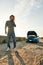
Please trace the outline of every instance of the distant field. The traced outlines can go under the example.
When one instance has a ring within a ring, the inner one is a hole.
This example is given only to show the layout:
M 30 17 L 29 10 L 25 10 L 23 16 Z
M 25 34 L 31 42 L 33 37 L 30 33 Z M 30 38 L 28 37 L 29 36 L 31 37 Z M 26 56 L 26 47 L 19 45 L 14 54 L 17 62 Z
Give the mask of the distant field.
M 0 43 L 6 43 L 6 36 L 0 36 Z M 24 41 L 25 39 L 25 37 L 16 37 L 16 41 Z M 12 40 L 13 42 L 12 37 L 10 41 L 12 42 Z
M 38 40 L 41 42 L 43 42 L 43 39 L 41 38 Z

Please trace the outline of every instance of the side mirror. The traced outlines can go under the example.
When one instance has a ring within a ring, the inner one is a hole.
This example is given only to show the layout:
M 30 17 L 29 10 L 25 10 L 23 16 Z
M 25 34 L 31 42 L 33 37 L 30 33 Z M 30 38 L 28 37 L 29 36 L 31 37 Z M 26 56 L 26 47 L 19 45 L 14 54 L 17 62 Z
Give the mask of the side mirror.
M 36 37 L 39 38 L 39 36 Z

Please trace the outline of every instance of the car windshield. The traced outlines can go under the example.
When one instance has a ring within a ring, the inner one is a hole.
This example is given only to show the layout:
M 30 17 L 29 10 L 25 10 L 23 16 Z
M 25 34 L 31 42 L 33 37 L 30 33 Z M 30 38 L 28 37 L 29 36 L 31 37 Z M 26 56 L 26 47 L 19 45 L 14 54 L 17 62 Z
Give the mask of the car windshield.
M 29 37 L 33 38 L 37 37 L 34 35 L 29 35 Z
M 27 36 L 36 36 L 37 38 L 37 33 L 34 31 L 28 31 Z

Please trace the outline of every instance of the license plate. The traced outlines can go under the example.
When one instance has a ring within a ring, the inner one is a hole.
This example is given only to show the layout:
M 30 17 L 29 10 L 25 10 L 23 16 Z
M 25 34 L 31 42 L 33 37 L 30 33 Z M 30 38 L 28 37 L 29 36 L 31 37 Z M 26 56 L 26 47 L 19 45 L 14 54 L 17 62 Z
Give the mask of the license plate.
M 28 40 L 31 41 L 33 40 Z

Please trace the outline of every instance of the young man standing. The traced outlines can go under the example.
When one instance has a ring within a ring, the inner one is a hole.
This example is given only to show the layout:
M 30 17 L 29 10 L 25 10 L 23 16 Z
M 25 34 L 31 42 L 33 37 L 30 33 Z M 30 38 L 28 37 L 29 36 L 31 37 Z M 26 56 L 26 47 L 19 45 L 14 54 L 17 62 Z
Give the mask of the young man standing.
M 6 21 L 5 28 L 5 32 L 7 35 L 7 48 L 8 46 L 7 51 L 9 51 L 11 47 L 10 46 L 10 38 L 12 37 L 13 38 L 14 48 L 13 46 L 15 52 L 16 50 L 16 40 L 15 36 L 14 27 L 16 27 L 15 21 L 15 17 L 16 16 L 12 15 L 10 16 L 10 20 Z M 8 34 L 6 30 L 6 29 L 8 26 Z

